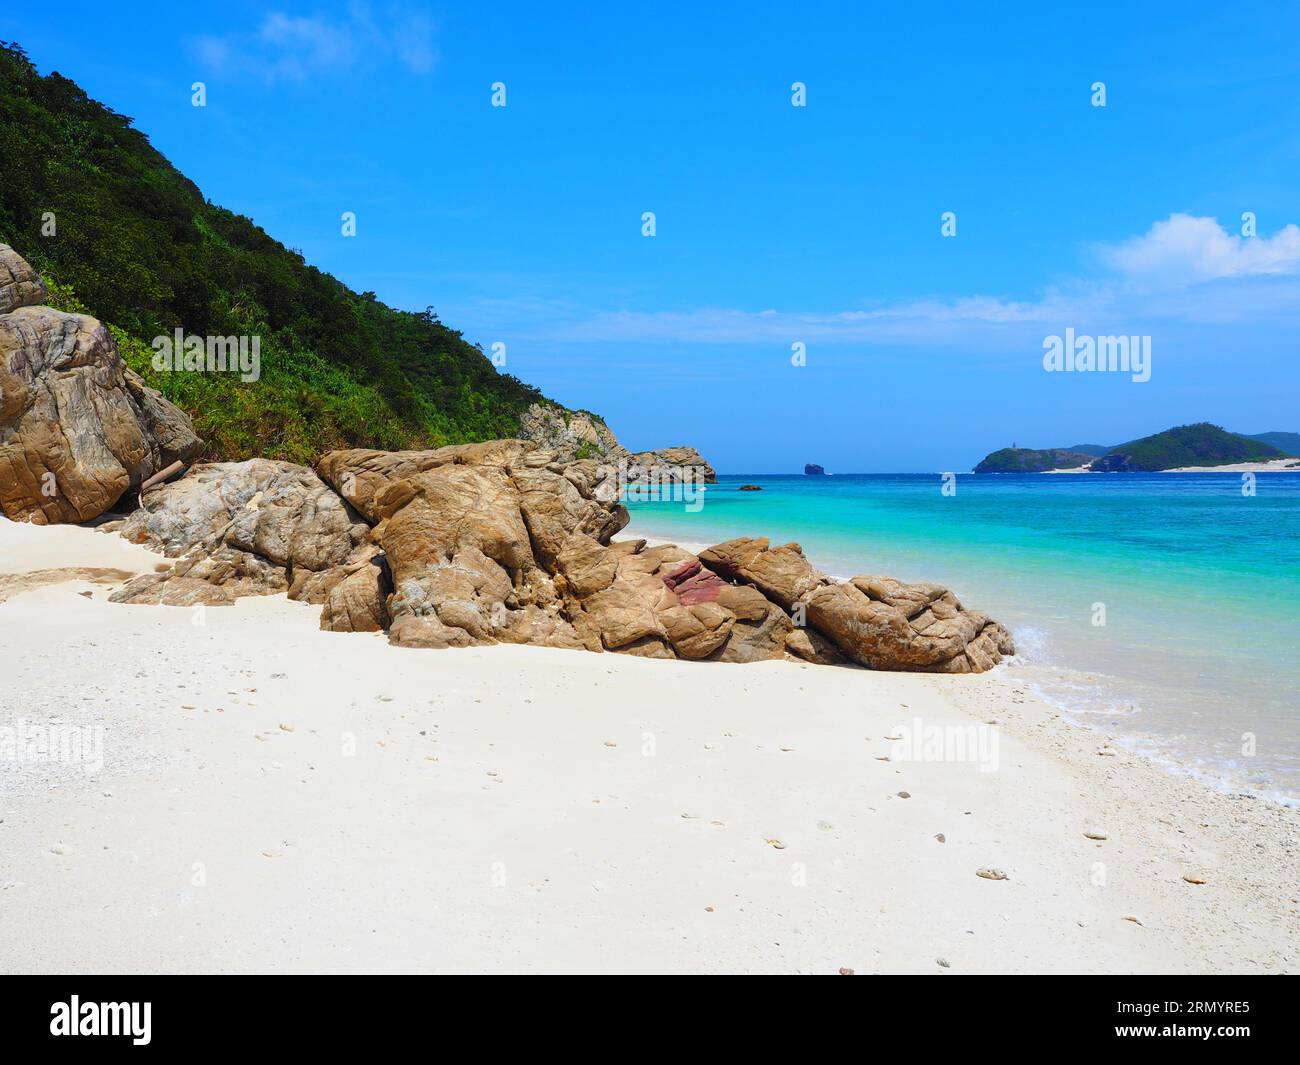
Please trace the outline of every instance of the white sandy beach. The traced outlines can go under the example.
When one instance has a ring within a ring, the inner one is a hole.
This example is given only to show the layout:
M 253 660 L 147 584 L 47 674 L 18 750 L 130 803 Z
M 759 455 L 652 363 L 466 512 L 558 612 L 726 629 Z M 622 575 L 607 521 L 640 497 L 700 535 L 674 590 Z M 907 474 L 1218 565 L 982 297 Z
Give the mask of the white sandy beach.
M 1300 472 L 1300 459 L 1292 458 L 1283 458 L 1259 462 L 1245 462 L 1214 466 L 1195 466 L 1172 468 L 1160 471 L 1166 473 L 1229 473 L 1252 472 L 1286 472 L 1295 473 Z M 1093 472 L 1089 466 L 1039 471 L 1046 474 L 1080 474 Z
M 1228 473 L 1251 472 L 1300 472 L 1300 458 L 1280 458 L 1266 461 L 1244 462 L 1213 466 L 1198 466 L 1171 468 L 1160 472 L 1173 473 Z
M 160 563 L 157 555 L 85 528 L 19 526 L 0 519 L 0 630 L 5 664 L 0 729 L 68 727 L 85 742 L 102 735 L 103 767 L 8 756 L 0 765 L 0 970 L 11 972 L 381 971 L 996 972 L 1285 972 L 1300 969 L 1297 869 L 1300 814 L 1263 801 L 1225 796 L 1107 745 L 1105 736 L 1066 724 L 1018 680 L 1014 664 L 983 676 L 933 677 L 777 662 L 730 666 L 509 646 L 433 651 L 391 648 L 383 637 L 318 632 L 318 609 L 271 596 L 205 610 L 108 604 L 110 586 Z M 968 760 L 904 760 L 895 740 L 918 722 L 998 744 L 991 772 Z M 1003 869 L 1005 881 L 977 877 L 979 868 Z

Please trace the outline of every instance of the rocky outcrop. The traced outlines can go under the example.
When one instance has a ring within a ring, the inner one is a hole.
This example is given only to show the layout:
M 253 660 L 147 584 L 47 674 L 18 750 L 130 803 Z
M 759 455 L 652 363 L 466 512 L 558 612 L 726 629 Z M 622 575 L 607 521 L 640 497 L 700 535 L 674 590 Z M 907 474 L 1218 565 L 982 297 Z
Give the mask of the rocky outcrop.
M 783 657 L 785 636 L 794 628 L 788 616 L 753 589 L 731 585 L 703 567 L 698 557 L 671 544 L 647 548 L 642 540 L 603 549 L 581 536 L 574 536 L 558 560 L 557 583 L 584 644 L 594 650 L 613 650 L 654 657 L 744 662 Z
M 126 539 L 151 547 L 179 560 L 170 571 L 138 577 L 110 598 L 115 602 L 185 605 L 200 601 L 220 606 L 239 596 L 294 591 L 296 596 L 317 595 L 322 602 L 334 586 L 352 574 L 365 560 L 354 553 L 370 536 L 370 526 L 311 470 L 289 462 L 255 459 L 240 463 L 199 464 L 180 480 L 152 487 L 143 494 L 140 507 L 117 528 Z M 337 570 L 335 579 L 308 585 L 307 576 Z
M 291 599 L 323 605 L 319 628 L 327 631 L 346 632 L 375 632 L 387 630 L 389 626 L 388 597 L 392 588 L 391 576 L 382 550 L 372 543 L 365 543 L 355 548 L 347 561 L 323 571 L 297 570 L 288 593 Z
M 788 646 L 791 652 L 812 661 L 833 661 L 840 656 L 874 669 L 964 673 L 984 671 L 1015 650 L 1009 632 L 980 612 L 967 611 L 950 591 L 932 583 L 905 584 L 885 577 L 858 576 L 847 582 L 834 582 L 810 566 L 797 543 L 771 548 L 767 539 L 741 537 L 713 547 L 700 554 L 701 562 L 723 578 L 749 584 L 802 622 L 806 632 Z
M 751 585 L 790 612 L 796 604 L 803 602 L 816 587 L 828 583 L 828 579 L 809 565 L 798 544 L 793 543 L 771 548 L 766 537 L 754 538 L 740 537 L 715 546 L 701 553 L 700 561 L 723 578 Z
M 807 599 L 807 617 L 809 624 L 829 637 L 850 659 L 875 669 L 955 673 L 984 672 L 1015 650 L 1009 632 L 980 612 L 966 610 L 949 590 L 929 583 L 904 584 L 890 578 L 859 576 L 846 583 L 819 587 Z
M 0 507 L 8 518 L 41 524 L 87 521 L 106 513 L 123 495 L 175 461 L 189 462 L 202 447 L 187 416 L 151 389 L 124 364 L 107 329 L 93 317 L 62 312 L 33 302 L 45 298 L 44 284 L 8 246 L 0 245 L 0 376 Z
M 422 646 L 460 646 L 470 643 L 514 642 L 577 647 L 572 629 L 562 617 L 554 587 L 534 555 L 523 495 L 509 466 L 448 464 L 390 483 L 376 495 L 381 522 L 375 534 L 387 556 L 395 591 L 389 605 L 394 624 L 390 636 L 394 642 Z M 552 486 L 559 492 L 569 483 L 552 473 Z
M 335 631 L 382 631 L 399 646 L 437 649 L 506 642 L 663 658 L 741 663 L 792 657 L 819 664 L 856 664 L 874 668 L 968 673 L 989 668 L 1013 649 L 1006 630 L 939 587 L 867 576 L 837 583 L 811 567 L 798 544 L 771 546 L 766 538 L 737 538 L 695 554 L 675 546 L 611 541 L 628 519 L 596 462 L 566 462 L 526 441 L 498 441 L 419 452 L 339 451 L 321 458 L 320 476 L 294 464 L 262 460 L 197 466 L 186 478 L 145 491 L 141 508 L 121 525 L 122 534 L 180 559 L 170 572 L 137 577 L 112 598 L 118 603 L 224 604 L 241 595 L 287 591 L 292 598 L 322 605 L 321 627 Z
M 0 314 L 7 314 L 20 307 L 43 305 L 47 302 L 48 296 L 45 284 L 36 271 L 8 245 L 0 243 Z
M 643 483 L 674 484 L 686 482 L 703 484 L 716 482 L 716 471 L 695 448 L 673 447 L 638 453 L 631 452 L 621 444 L 602 419 L 587 412 L 566 410 L 552 404 L 535 403 L 520 417 L 520 436 L 553 453 L 562 462 L 589 458 L 621 470 L 624 483 Z
M 367 449 L 351 449 L 329 452 L 316 462 L 317 472 L 372 523 L 379 521 L 379 510 L 374 504 L 375 494 L 386 485 L 444 465 L 491 465 L 522 468 L 529 463 L 545 465 L 554 461 L 554 457 L 539 451 L 535 444 L 519 440 L 506 439 L 470 444 L 452 445 L 433 450 L 392 452 Z

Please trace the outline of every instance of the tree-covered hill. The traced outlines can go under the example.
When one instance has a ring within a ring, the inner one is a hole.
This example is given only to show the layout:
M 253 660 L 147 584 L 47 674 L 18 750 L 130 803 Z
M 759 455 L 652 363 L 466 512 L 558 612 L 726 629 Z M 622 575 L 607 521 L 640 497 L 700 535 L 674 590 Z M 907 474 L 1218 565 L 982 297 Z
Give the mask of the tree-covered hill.
M 45 276 L 57 307 L 94 314 L 110 327 L 128 364 L 191 416 L 211 458 L 244 458 L 256 455 L 305 461 L 339 446 L 410 447 L 511 436 L 528 405 L 543 398 L 537 390 L 497 370 L 483 352 L 430 313 L 400 312 L 312 267 L 252 222 L 206 201 L 199 189 L 151 146 L 146 135 L 56 72 L 42 78 L 19 46 L 0 42 L 0 241 L 11 245 Z M 154 372 L 150 340 L 178 328 L 198 336 L 260 335 L 262 378 L 246 384 L 230 373 Z
M 1246 438 L 1264 443 L 1277 448 L 1290 456 L 1300 456 L 1300 434 L 1292 432 L 1278 431 L 1273 431 L 1260 434 L 1243 434 Z
M 1245 438 L 1208 423 L 1198 423 L 1173 428 L 1113 449 L 1093 464 L 1093 470 L 1103 472 L 1128 471 L 1155 471 L 1185 467 L 1226 465 L 1231 463 L 1265 461 L 1285 457 L 1283 452 L 1267 444 Z
M 1004 448 L 989 454 L 974 467 L 974 473 L 1020 473 L 1041 472 L 1060 469 L 1073 469 L 1090 464 L 1093 457 L 1086 453 L 1061 449 L 1040 449 Z

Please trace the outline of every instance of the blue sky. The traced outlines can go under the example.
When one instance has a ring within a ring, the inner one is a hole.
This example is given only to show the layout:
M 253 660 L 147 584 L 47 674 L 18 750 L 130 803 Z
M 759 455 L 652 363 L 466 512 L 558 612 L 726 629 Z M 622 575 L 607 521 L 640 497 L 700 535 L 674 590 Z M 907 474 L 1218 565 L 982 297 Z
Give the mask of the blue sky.
M 1116 443 L 1187 421 L 1212 420 L 1237 431 L 1300 430 L 1300 48 L 1300 10 L 1294 4 L 1181 4 L 1177 12 L 1126 4 L 1002 6 L 996 14 L 944 6 L 793 4 L 565 5 L 562 16 L 507 4 L 103 5 L 69 0 L 51 11 L 9 6 L 0 16 L 0 37 L 21 42 L 42 71 L 58 70 L 137 124 L 215 202 L 239 212 L 350 285 L 405 309 L 429 306 L 483 347 L 505 342 L 509 370 L 567 405 L 599 411 L 631 448 L 693 443 L 726 472 L 787 472 L 811 460 L 837 471 L 965 470 L 994 447 Z M 1043 341 L 1065 332 L 1152 336 L 1152 377 L 1044 372 Z M 357 237 L 340 235 L 341 212 L 357 213 Z M 191 107 L 192 82 L 206 83 L 208 106 Z M 956 212 L 956 237 L 941 236 L 942 212 Z M 505 82 L 507 107 L 491 107 L 491 85 Z M 791 106 L 793 82 L 806 83 L 807 107 Z M 644 211 L 656 213 L 656 236 L 641 236 Z M 1255 214 L 1257 235 L 1241 236 L 1243 211 Z M 793 343 L 806 345 L 807 365 L 791 365 Z M 1091 104 L 1096 81 L 1106 84 L 1106 107 Z

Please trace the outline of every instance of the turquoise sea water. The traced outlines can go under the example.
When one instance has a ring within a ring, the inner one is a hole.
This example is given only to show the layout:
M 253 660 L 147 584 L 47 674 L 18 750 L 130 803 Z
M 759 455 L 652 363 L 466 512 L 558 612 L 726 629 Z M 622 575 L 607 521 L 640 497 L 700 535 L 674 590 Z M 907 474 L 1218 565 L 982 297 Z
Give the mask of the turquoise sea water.
M 707 545 L 739 535 L 768 535 L 775 544 L 798 540 L 815 566 L 837 576 L 873 573 L 946 584 L 965 602 L 1007 623 L 1017 640 L 1016 669 L 1073 720 L 1097 726 L 1126 745 L 1221 786 L 1296 802 L 1300 797 L 1300 693 L 1296 660 L 1300 647 L 1300 474 L 1261 473 L 1252 496 L 1243 494 L 1242 474 L 957 475 L 955 494 L 943 495 L 941 475 L 722 475 L 694 513 L 681 502 L 628 500 L 633 519 L 626 533 Z M 761 492 L 738 492 L 745 483 L 759 484 Z

